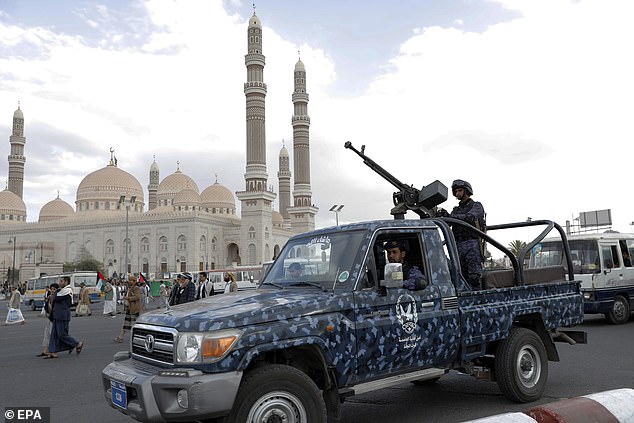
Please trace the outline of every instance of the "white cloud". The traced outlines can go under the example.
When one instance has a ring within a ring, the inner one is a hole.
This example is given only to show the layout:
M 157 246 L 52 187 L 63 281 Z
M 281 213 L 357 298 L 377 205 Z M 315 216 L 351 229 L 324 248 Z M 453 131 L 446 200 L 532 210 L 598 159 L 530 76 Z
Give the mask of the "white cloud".
M 393 188 L 364 166 L 356 156 L 342 148 L 345 141 L 367 145 L 367 153 L 404 182 L 420 186 L 438 179 L 449 185 L 454 178 L 469 179 L 488 212 L 490 223 L 537 218 L 554 218 L 561 223 L 580 211 L 611 208 L 620 230 L 629 230 L 629 205 L 622 202 L 622 181 L 628 180 L 633 133 L 631 125 L 634 69 L 629 52 L 634 29 L 629 22 L 634 6 L 630 1 L 500 0 L 505 7 L 519 11 L 522 17 L 492 26 L 482 33 L 466 32 L 458 22 L 455 28 L 413 28 L 411 36 L 359 97 L 338 96 L 333 87 L 339 76 L 330 52 L 283 38 L 267 24 L 265 7 L 257 10 L 264 27 L 265 81 L 267 85 L 267 130 L 269 183 L 276 185 L 277 157 L 283 137 L 289 150 L 292 143 L 292 73 L 299 49 L 306 68 L 310 100 L 313 197 L 320 210 L 318 225 L 334 224 L 334 215 L 326 210 L 333 204 L 346 203 L 340 222 L 388 216 Z M 15 54 L 24 45 L 33 55 L 0 55 L 0 110 L 5 110 L 3 125 L 8 125 L 17 100 L 22 100 L 27 136 L 27 169 L 34 162 L 32 146 L 47 140 L 29 138 L 29 125 L 39 122 L 62 132 L 69 132 L 92 145 L 92 156 L 79 154 L 72 158 L 92 170 L 107 164 L 109 147 L 115 147 L 121 166 L 135 174 L 144 187 L 152 154 L 156 154 L 164 177 L 175 169 L 175 163 L 207 159 L 206 179 L 197 181 L 202 190 L 218 168 L 230 189 L 241 190 L 245 148 L 244 105 L 246 18 L 225 13 L 221 2 L 152 0 L 145 3 L 149 21 L 139 24 L 148 34 L 140 44 L 125 44 L 131 35 L 108 31 L 105 45 L 91 45 L 81 38 L 60 34 L 41 28 L 28 28 L 0 23 L 0 43 Z M 29 221 L 37 218 L 38 208 L 51 198 L 67 169 L 51 167 L 50 177 L 28 182 Z M 241 157 L 228 165 L 222 157 Z M 104 9 L 99 16 L 107 21 L 110 12 Z

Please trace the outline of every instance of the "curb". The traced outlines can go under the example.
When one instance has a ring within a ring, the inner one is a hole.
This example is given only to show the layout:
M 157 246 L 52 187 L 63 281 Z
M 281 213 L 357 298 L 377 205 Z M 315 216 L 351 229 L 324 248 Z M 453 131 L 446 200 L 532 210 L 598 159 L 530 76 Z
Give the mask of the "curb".
M 634 389 L 622 388 L 558 401 L 534 407 L 523 413 L 507 413 L 464 422 L 462 423 L 501 423 L 505 422 L 514 423 L 634 423 Z

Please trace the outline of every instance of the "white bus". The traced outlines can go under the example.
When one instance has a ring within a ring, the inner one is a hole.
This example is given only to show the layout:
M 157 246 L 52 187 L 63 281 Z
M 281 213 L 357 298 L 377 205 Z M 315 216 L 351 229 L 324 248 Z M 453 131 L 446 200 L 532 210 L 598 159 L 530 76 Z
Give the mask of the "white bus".
M 634 234 L 624 234 L 612 232 L 597 234 L 581 234 L 568 236 L 574 275 L 574 279 L 582 281 L 581 288 L 584 298 L 584 312 L 590 314 L 604 314 L 607 320 L 613 324 L 622 324 L 629 320 L 634 301 L 634 267 L 631 258 L 634 254 Z M 564 259 L 561 240 L 554 240 L 546 239 L 531 250 L 529 268 L 538 268 L 562 264 L 568 273 L 568 266 Z
M 85 271 L 80 272 L 69 272 L 52 275 L 41 275 L 43 276 L 28 279 L 25 294 L 22 302 L 33 310 L 42 308 L 46 289 L 51 283 L 58 283 L 61 276 L 70 276 L 70 286 L 73 291 L 73 306 L 75 306 L 79 299 L 80 285 L 83 281 L 89 291 L 89 295 L 92 303 L 101 301 L 99 290 L 96 288 L 97 278 L 97 272 Z
M 262 266 L 240 266 L 236 267 L 206 270 L 208 280 L 212 282 L 214 287 L 214 292 L 217 294 L 224 292 L 225 283 L 223 279 L 225 272 L 231 272 L 235 275 L 239 290 L 255 289 L 257 287 L 262 276 L 263 268 Z M 194 277 L 198 280 L 197 274 L 200 272 L 195 272 Z

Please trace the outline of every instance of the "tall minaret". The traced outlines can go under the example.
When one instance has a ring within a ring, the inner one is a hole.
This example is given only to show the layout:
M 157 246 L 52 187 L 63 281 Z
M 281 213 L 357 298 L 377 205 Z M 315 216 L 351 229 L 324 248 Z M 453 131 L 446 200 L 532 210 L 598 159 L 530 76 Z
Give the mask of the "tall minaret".
M 154 160 L 150 168 L 149 176 L 148 195 L 148 209 L 151 210 L 157 208 L 157 194 L 159 183 L 159 169 L 154 156 Z
M 8 172 L 8 190 L 14 193 L 21 198 L 23 198 L 24 167 L 26 159 L 24 155 L 24 148 L 26 141 L 24 134 L 24 119 L 23 114 L 18 103 L 18 107 L 13 116 L 13 125 L 12 134 L 9 139 L 11 150 L 8 156 L 9 171 Z
M 288 151 L 283 144 L 279 154 L 279 169 L 278 173 L 279 189 L 279 213 L 283 216 L 285 225 L 286 226 L 290 227 L 290 216 L 287 209 L 290 207 L 290 201 L 291 193 L 290 184 L 291 176 Z
M 248 52 L 245 56 L 245 63 L 247 70 L 247 81 L 244 85 L 244 91 L 246 99 L 246 158 L 245 191 L 236 192 L 238 198 L 241 202 L 241 218 L 240 251 L 241 265 L 254 265 L 262 263 L 272 257 L 271 241 L 270 236 L 272 228 L 272 203 L 277 195 L 268 188 L 266 162 L 265 111 L 265 99 L 267 91 L 267 87 L 263 80 L 263 71 L 266 59 L 262 53 L 262 26 L 254 11 L 249 23 L 247 32 Z
M 292 117 L 293 136 L 294 176 L 293 207 L 289 208 L 292 230 L 297 233 L 314 230 L 315 226 L 315 216 L 318 210 L 312 203 L 310 179 L 310 160 L 309 137 L 310 118 L 308 114 L 307 107 L 309 96 L 306 91 L 306 71 L 303 63 L 300 58 L 294 67 L 294 91 L 292 95 L 292 99 L 294 106 L 294 113 Z

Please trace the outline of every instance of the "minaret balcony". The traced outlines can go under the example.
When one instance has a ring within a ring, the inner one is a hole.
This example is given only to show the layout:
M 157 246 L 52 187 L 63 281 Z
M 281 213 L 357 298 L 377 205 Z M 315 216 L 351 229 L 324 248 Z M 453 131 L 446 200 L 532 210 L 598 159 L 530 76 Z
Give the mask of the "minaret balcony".
M 25 163 L 26 159 L 25 156 L 21 155 L 8 155 L 8 160 L 14 162 L 18 162 Z
M 291 123 L 303 123 L 310 124 L 310 117 L 306 115 L 294 115 L 293 114 Z
M 257 94 L 266 95 L 267 91 L 267 87 L 266 83 L 253 81 L 251 82 L 244 83 L 244 93 L 247 94 Z
M 293 102 L 300 101 L 308 102 L 309 100 L 309 94 L 308 94 L 304 92 L 294 92 L 292 95 L 292 100 Z
M 245 65 L 247 66 L 254 65 L 258 65 L 264 67 L 265 65 L 265 56 L 261 54 L 257 53 L 249 53 L 245 55 Z

